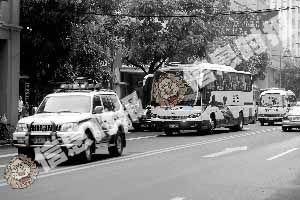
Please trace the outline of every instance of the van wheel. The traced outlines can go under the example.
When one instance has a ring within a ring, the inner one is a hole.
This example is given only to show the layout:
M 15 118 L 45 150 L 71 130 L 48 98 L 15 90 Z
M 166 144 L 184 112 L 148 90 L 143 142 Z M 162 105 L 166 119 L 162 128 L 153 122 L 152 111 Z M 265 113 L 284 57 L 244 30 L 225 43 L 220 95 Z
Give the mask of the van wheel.
M 264 122 L 262 121 L 260 121 L 261 126 L 264 126 Z
M 115 157 L 117 156 L 121 156 L 123 152 L 124 143 L 123 142 L 122 134 L 118 131 L 118 132 L 114 137 L 113 135 L 112 140 L 110 144 L 113 144 L 113 146 L 108 147 L 108 150 L 110 155 Z

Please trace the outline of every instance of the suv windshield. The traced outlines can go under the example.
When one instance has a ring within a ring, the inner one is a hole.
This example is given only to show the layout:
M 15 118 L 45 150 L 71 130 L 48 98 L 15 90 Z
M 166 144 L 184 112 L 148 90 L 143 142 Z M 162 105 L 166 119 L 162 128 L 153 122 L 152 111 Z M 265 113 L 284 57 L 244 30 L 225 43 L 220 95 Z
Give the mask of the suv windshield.
M 90 112 L 91 106 L 91 101 L 89 96 L 77 95 L 70 95 L 68 96 L 56 96 L 46 97 L 41 104 L 37 112 L 38 113 L 58 113 L 69 112 L 74 113 L 72 112 L 79 113 L 86 113 Z

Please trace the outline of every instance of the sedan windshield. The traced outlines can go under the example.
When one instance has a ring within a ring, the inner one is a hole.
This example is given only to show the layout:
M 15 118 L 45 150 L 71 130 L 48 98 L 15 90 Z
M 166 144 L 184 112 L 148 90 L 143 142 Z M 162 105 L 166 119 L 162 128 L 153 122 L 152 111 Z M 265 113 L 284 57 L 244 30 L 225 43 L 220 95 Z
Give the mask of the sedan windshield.
M 65 112 L 76 113 L 86 113 L 90 112 L 91 105 L 91 101 L 89 96 L 77 95 L 71 95 L 69 96 L 54 96 L 45 98 L 41 104 L 37 112 L 38 113 L 61 113 Z

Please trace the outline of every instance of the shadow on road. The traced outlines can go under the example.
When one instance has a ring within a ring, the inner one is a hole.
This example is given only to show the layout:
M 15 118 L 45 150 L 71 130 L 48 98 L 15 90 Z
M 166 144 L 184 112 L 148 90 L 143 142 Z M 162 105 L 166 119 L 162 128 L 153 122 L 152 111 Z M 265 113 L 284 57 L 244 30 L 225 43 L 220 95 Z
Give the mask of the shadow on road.
M 204 131 L 200 132 L 190 131 L 181 132 L 177 132 L 175 131 L 173 135 L 165 135 L 163 132 L 160 136 L 159 134 L 158 137 L 197 137 L 211 135 L 216 135 L 225 133 L 229 133 L 230 131 L 226 129 L 220 129 L 222 130 L 216 129 L 218 130 L 214 130 L 212 134 Z

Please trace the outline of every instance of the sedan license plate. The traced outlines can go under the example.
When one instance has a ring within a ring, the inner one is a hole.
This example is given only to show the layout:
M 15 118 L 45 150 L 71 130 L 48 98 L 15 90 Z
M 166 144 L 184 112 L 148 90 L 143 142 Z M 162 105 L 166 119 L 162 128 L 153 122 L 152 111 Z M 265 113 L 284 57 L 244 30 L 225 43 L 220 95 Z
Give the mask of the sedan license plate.
M 179 125 L 177 124 L 169 124 L 169 128 L 179 128 Z

